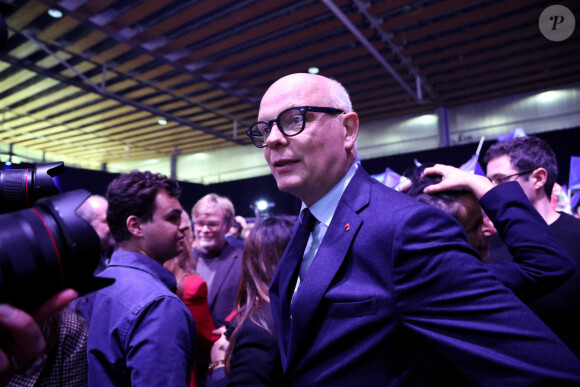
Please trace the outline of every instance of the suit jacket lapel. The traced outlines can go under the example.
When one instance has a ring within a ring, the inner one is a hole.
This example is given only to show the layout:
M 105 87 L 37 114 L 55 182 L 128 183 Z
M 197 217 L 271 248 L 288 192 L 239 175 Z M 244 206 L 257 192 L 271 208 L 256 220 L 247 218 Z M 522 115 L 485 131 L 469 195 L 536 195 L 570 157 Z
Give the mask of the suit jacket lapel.
M 299 262 L 292 262 L 287 258 L 287 253 L 295 242 L 295 237 L 296 231 L 299 226 L 298 220 L 293 231 L 293 236 L 287 246 L 278 266 L 270 287 L 270 301 L 273 313 L 274 322 L 276 327 L 279 347 L 281 352 L 282 364 L 286 365 L 286 358 L 288 347 L 290 327 L 290 313 L 289 304 L 291 296 L 290 283 L 294 273 L 298 270 Z
M 288 319 L 291 325 L 287 358 L 287 362 L 282 364 L 289 365 L 298 346 L 302 341 L 319 304 L 347 255 L 351 245 L 362 224 L 362 220 L 358 213 L 368 205 L 370 194 L 370 178 L 361 167 L 357 172 L 349 184 L 338 205 L 324 238 L 305 279 L 301 284 L 292 301 L 291 307 L 292 319 Z M 287 288 L 281 285 L 281 289 Z

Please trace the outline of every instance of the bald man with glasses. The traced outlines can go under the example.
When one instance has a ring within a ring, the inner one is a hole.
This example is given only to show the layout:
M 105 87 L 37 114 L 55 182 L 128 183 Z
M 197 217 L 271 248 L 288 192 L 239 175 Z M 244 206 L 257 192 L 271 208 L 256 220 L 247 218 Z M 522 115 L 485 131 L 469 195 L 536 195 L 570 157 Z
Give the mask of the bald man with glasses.
M 534 207 L 538 211 L 562 245 L 575 260 L 576 268 L 574 275 L 567 280 L 556 290 L 528 305 L 580 359 L 580 220 L 569 214 L 557 212 L 551 205 L 551 195 L 558 173 L 556 156 L 549 144 L 539 138 L 531 136 L 518 138 L 494 144 L 486 153 L 484 160 L 487 164 L 487 176 L 495 186 L 508 181 L 517 181 Z M 499 238 L 495 237 L 491 239 L 490 262 L 498 262 L 504 260 L 512 261 L 513 258 L 504 243 Z
M 311 74 L 293 74 L 277 80 L 266 92 L 261 101 L 258 120 L 247 132 L 256 146 L 262 149 L 279 189 L 300 198 L 303 208 L 292 238 L 282 258 L 270 287 L 270 298 L 283 368 L 283 385 L 316 385 L 349 386 L 356 385 L 439 386 L 468 385 L 572 385 L 580 383 L 580 362 L 521 302 L 483 267 L 476 252 L 469 246 L 460 224 L 445 213 L 386 187 L 369 176 L 357 162 L 356 140 L 360 123 L 344 87 L 334 80 Z

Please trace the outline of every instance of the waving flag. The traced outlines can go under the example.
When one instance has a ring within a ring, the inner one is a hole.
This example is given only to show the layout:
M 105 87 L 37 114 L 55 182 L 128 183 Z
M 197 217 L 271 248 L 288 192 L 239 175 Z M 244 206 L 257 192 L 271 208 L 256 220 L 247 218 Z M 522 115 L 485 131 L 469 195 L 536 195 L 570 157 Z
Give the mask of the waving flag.
M 399 183 L 401 179 L 401 175 L 400 175 L 388 167 L 387 167 L 384 173 L 371 176 L 385 185 L 391 188 L 395 188 Z
M 459 169 L 479 175 L 485 176 L 483 169 L 479 163 L 478 158 L 485 138 L 486 137 L 482 136 L 475 154 L 465 163 L 459 167 Z
M 569 190 L 573 192 L 580 190 L 580 156 L 571 156 L 570 169 L 569 179 L 568 184 Z
M 520 137 L 526 137 L 527 135 L 523 129 L 524 128 L 515 128 L 513 131 L 508 134 L 503 136 L 499 136 L 497 139 L 498 142 L 505 141 Z

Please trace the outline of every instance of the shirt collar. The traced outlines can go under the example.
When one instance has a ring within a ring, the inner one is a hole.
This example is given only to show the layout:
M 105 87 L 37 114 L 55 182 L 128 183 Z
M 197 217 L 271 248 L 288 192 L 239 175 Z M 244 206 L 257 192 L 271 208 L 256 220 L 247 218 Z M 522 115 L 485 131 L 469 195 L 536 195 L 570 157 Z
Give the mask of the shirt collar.
M 116 250 L 113 254 L 110 260 L 109 266 L 123 266 L 130 267 L 147 272 L 157 278 L 167 286 L 170 290 L 175 291 L 176 287 L 176 280 L 174 275 L 162 265 L 151 258 L 135 252 Z
M 345 175 L 328 193 L 310 207 L 309 209 L 319 222 L 323 224 L 328 228 L 340 200 L 350 181 L 356 172 L 359 165 L 357 162 L 354 162 Z M 302 204 L 301 210 L 308 207 L 303 203 Z

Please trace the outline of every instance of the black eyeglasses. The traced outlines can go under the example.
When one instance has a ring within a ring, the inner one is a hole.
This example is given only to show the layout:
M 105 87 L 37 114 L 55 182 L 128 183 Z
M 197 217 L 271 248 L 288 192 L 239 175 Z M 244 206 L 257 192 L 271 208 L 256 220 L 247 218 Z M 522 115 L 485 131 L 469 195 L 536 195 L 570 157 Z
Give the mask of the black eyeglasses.
M 511 178 L 516 176 L 520 176 L 532 173 L 536 169 L 532 169 L 530 170 L 524 171 L 505 176 L 493 177 L 488 179 L 495 185 L 498 185 L 503 183 L 507 181 Z
M 332 114 L 341 114 L 345 112 L 337 108 L 323 107 L 301 106 L 303 107 L 292 107 L 281 112 L 276 119 L 268 121 L 260 121 L 255 123 L 246 131 L 246 135 L 250 137 L 254 145 L 259 148 L 266 147 L 266 141 L 272 129 L 273 124 L 276 123 L 278 129 L 284 136 L 291 137 L 299 134 L 305 129 L 305 112 L 316 112 Z

